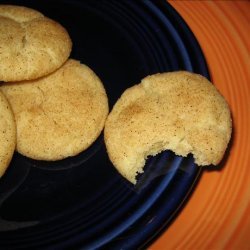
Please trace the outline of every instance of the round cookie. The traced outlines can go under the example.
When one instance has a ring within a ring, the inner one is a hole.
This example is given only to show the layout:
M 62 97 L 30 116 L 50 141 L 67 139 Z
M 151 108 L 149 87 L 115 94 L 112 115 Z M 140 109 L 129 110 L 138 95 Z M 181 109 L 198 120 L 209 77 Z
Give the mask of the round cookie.
M 173 150 L 177 155 L 186 156 L 190 153 L 192 153 L 197 164 L 202 165 L 218 164 L 221 160 L 226 149 L 231 136 L 232 124 L 229 108 L 225 100 L 213 85 L 205 78 L 200 75 L 183 71 L 176 72 L 157 74 L 149 76 L 143 79 L 140 84 L 134 86 L 126 90 L 114 106 L 106 121 L 104 133 L 107 150 L 109 156 L 112 162 L 119 172 L 132 183 L 136 183 L 136 177 L 137 173 L 142 173 L 146 160 L 149 155 L 155 155 L 164 150 Z
M 90 146 L 95 141 L 102 131 L 108 112 L 108 102 L 105 90 L 100 80 L 91 69 L 75 60 L 70 59 L 59 69 L 50 75 L 31 81 L 26 81 L 9 84 L 5 84 L 0 87 L 10 102 L 15 116 L 17 127 L 17 151 L 23 155 L 38 160 L 42 160 L 53 161 L 76 155 Z
M 15 149 L 16 143 L 16 127 L 13 113 L 9 104 L 2 92 L 0 90 L 0 177 L 3 176 L 3 175 L 8 167 L 13 155 Z
M 54 71 L 62 65 L 68 58 L 70 54 L 72 46 L 72 43 L 68 33 L 60 24 L 46 17 L 42 14 L 32 9 L 24 7 L 11 5 L 0 5 L 0 76 L 0 80 L 5 82 L 27 80 L 35 79 L 48 74 Z

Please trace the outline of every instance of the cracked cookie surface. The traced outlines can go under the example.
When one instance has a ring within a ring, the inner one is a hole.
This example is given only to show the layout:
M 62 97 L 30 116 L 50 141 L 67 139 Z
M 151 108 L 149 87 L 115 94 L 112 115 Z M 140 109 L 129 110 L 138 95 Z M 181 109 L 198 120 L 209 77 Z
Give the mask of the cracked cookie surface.
M 72 43 L 68 33 L 60 24 L 46 17 L 41 13 L 35 10 L 25 7 L 10 5 L 0 5 L 0 77 L 0 81 L 8 82 L 35 79 L 50 73 L 54 71 L 62 65 L 68 58 L 70 54 L 72 46 Z
M 222 158 L 226 149 L 231 136 L 232 123 L 229 108 L 225 100 L 213 85 L 205 78 L 199 75 L 183 71 L 176 72 L 157 74 L 144 78 L 141 83 L 126 90 L 122 95 L 113 108 L 107 119 L 105 126 L 104 135 L 108 153 L 111 160 L 120 173 L 132 183 L 136 183 L 136 175 L 143 172 L 143 168 L 146 160 L 149 155 L 155 155 L 164 150 L 173 150 L 177 155 L 186 156 L 191 152 L 194 156 L 195 162 L 199 165 L 203 165 L 218 164 Z
M 42 160 L 53 161 L 76 155 L 90 146 L 97 138 L 103 129 L 105 120 L 108 114 L 108 102 L 105 90 L 100 80 L 91 69 L 75 60 L 69 59 L 62 67 L 50 75 L 31 81 L 25 81 L 8 84 L 3 84 L 0 88 L 6 96 L 12 106 L 17 125 L 17 151 L 22 154 L 33 159 Z
M 0 90 L 0 177 L 3 175 L 8 167 L 13 155 L 15 149 L 16 143 L 16 127 L 13 113 L 9 104 L 7 100 Z

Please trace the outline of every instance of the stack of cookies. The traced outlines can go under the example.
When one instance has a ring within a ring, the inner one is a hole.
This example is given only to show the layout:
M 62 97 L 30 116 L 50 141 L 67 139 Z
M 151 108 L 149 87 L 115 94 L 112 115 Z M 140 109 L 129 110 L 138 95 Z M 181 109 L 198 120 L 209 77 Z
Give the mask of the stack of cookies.
M 68 59 L 71 52 L 72 43 L 68 33 L 60 24 L 46 17 L 37 11 L 20 6 L 0 5 L 0 82 L 0 90 L 0 124 L 0 177 L 5 172 L 15 149 L 23 155 L 36 160 L 54 161 L 78 154 L 90 146 L 100 134 L 105 125 L 104 136 L 108 154 L 113 164 L 121 174 L 129 181 L 135 184 L 137 174 L 142 173 L 145 162 L 148 156 L 157 154 L 165 150 L 171 150 L 184 157 L 191 153 L 198 165 L 216 165 L 221 161 L 231 137 L 232 125 L 229 107 L 225 100 L 214 86 L 205 78 L 196 74 L 183 71 L 157 74 L 144 78 L 140 83 L 126 90 L 108 115 L 108 99 L 102 82 L 90 68 L 72 59 Z
M 7 5 L 0 5 L 0 83 L 0 127 L 0 176 L 2 176 L 9 164 L 15 149 L 23 155 L 33 159 L 53 161 L 76 155 L 91 145 L 101 133 L 108 113 L 108 102 L 105 90 L 101 81 L 91 69 L 77 61 L 69 58 L 71 52 L 72 44 L 69 34 L 60 24 L 46 17 L 38 11 L 26 7 Z

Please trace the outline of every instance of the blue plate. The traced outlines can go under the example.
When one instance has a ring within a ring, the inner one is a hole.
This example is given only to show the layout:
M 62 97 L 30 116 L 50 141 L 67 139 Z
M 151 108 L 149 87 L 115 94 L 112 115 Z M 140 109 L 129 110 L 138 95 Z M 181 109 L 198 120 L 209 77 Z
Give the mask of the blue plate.
M 104 248 L 109 249 L 131 249 L 147 247 L 164 230 L 169 226 L 187 200 L 201 173 L 200 169 L 194 164 L 192 156 L 185 158 L 175 156 L 172 152 L 167 151 L 147 160 L 144 174 L 139 176 L 138 183 L 135 187 L 120 176 L 112 165 L 107 155 L 102 134 L 89 149 L 74 157 L 55 162 L 44 162 L 31 160 L 16 153 L 7 172 L 0 181 L 0 248 L 14 249 L 19 248 L 73 249 L 77 248 L 88 249 Z M 126 88 L 140 82 L 143 77 L 153 73 L 178 70 L 186 70 L 199 73 L 209 78 L 207 66 L 202 52 L 194 36 L 181 17 L 165 0 L 143 1 L 90 0 L 80 1 L 75 0 L 49 1 L 15 0 L 4 3 L 23 5 L 37 9 L 49 17 L 58 21 L 68 30 L 73 42 L 72 57 L 91 67 L 102 80 L 105 86 L 111 107 Z

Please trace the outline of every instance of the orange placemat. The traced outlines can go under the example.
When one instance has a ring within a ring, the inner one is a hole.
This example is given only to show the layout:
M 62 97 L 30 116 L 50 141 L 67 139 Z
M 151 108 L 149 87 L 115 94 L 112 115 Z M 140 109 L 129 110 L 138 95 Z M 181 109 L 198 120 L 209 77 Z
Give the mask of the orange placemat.
M 186 21 L 198 40 L 205 55 L 213 82 L 228 101 L 231 108 L 233 119 L 233 136 L 228 157 L 217 170 L 205 171 L 194 192 L 184 208 L 168 229 L 150 246 L 150 250 L 167 249 L 240 249 L 250 249 L 250 138 L 249 134 L 250 126 L 250 16 L 250 1 L 170 1 L 170 3 Z

